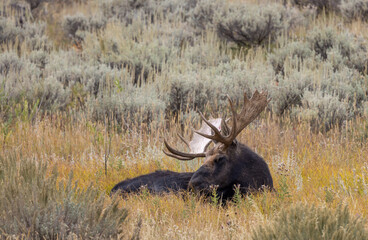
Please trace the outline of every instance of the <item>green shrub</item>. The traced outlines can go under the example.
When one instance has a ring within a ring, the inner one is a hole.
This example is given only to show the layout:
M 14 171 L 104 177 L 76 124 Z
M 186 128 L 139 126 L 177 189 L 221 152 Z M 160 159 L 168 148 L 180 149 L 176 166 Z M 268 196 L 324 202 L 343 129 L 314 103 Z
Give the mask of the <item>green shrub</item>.
M 1 16 L 2 15 L 13 20 L 14 20 L 15 25 L 18 26 L 22 27 L 24 23 L 32 20 L 32 15 L 30 6 L 26 2 L 13 0 L 14 1 L 4 0 L 3 3 L 2 7 L 3 7 Z
M 325 70 L 326 75 L 321 78 L 319 85 L 316 89 L 332 95 L 336 95 L 340 101 L 347 102 L 351 109 L 359 109 L 363 103 L 366 99 L 365 80 L 356 70 L 345 67 L 341 67 L 339 71 L 336 70 L 328 63 L 322 64 L 323 70 Z
M 221 13 L 224 9 L 224 5 L 222 1 L 216 0 L 215 1 L 211 0 L 199 0 L 194 8 L 191 13 L 191 21 L 192 25 L 200 29 L 201 30 L 206 30 L 207 28 L 211 29 L 215 29 L 218 16 L 217 15 Z
M 116 19 L 127 24 L 132 24 L 134 21 L 139 20 L 143 21 L 146 23 L 153 23 L 155 19 L 160 18 L 172 20 L 179 19 L 186 21 L 188 20 L 190 10 L 196 6 L 197 0 L 189 0 L 187 1 L 175 0 L 110 0 L 105 2 L 101 5 L 102 11 L 105 17 L 109 19 Z
M 314 93 L 307 91 L 303 94 L 303 98 L 301 100 L 301 108 L 297 107 L 293 108 L 293 114 L 295 114 L 297 118 L 310 123 L 313 130 L 317 131 L 320 130 L 328 131 L 332 127 L 335 125 L 341 126 L 345 120 L 352 117 L 351 112 L 347 103 L 343 101 L 339 100 L 339 96 L 333 96 L 329 94 L 318 91 Z
M 297 69 L 293 69 L 283 77 L 278 77 L 278 85 L 270 85 L 269 87 L 273 101 L 271 103 L 272 110 L 278 115 L 282 115 L 290 111 L 293 107 L 301 105 L 301 100 L 305 91 L 306 91 L 312 82 L 313 78 L 313 71 L 309 71 L 305 69 L 302 71 L 298 71 Z
M 37 104 L 38 108 L 43 111 L 53 111 L 62 109 L 69 103 L 69 89 L 65 89 L 61 83 L 53 76 L 42 76 L 42 70 L 37 66 L 24 57 L 19 58 L 15 53 L 5 53 L 0 58 L 0 83 L 2 87 L 3 97 L 1 104 L 1 106 L 15 106 L 20 103 L 21 104 L 26 101 L 31 105 Z
M 217 27 L 217 31 L 220 37 L 242 46 L 255 46 L 275 40 L 278 35 L 287 27 L 286 10 L 280 5 L 275 4 L 259 5 L 254 5 L 234 4 L 222 13 L 221 19 L 218 20 Z
M 324 60 L 328 59 L 327 58 L 327 54 L 328 50 L 332 48 L 333 46 L 337 44 L 337 35 L 335 31 L 333 29 L 329 28 L 323 29 L 319 28 L 315 28 L 308 34 L 307 39 L 307 40 L 311 46 L 311 47 L 315 52 L 318 55 Z
M 339 9 L 339 5 L 341 1 L 342 0 L 292 0 L 292 3 L 301 7 L 308 7 L 312 6 L 316 8 L 319 13 L 323 12 L 324 11 L 338 11 Z
M 140 0 L 136 1 L 130 0 L 111 0 L 103 3 L 101 6 L 104 16 L 108 18 L 115 18 L 128 24 L 131 24 L 134 18 L 141 17 L 145 17 L 144 15 L 149 13 L 150 9 L 149 2 L 148 0 Z
M 336 70 L 346 66 L 350 68 L 355 69 L 362 73 L 366 73 L 368 61 L 367 50 L 367 46 L 364 40 L 347 33 L 337 33 L 333 28 L 315 28 L 308 34 L 306 42 L 297 41 L 289 43 L 281 48 L 277 49 L 272 53 L 268 55 L 268 60 L 273 67 L 276 75 L 277 74 L 285 75 L 285 63 L 288 62 L 290 67 L 300 69 L 303 64 L 307 61 L 312 62 L 318 62 L 322 61 L 331 62 L 335 69 Z
M 121 232 L 122 228 L 122 224 L 127 215 L 127 211 L 123 208 L 119 208 L 117 198 L 111 200 L 103 193 L 91 186 L 86 189 L 79 189 L 71 174 L 68 181 L 57 181 L 58 174 L 55 167 L 50 174 L 48 170 L 47 164 L 39 160 L 31 159 L 17 159 L 13 157 L 6 158 L 0 156 L 0 230 L 2 237 L 16 238 L 45 239 L 70 239 L 74 238 L 91 239 L 97 239 L 116 238 Z
M 4 76 L 6 76 L 10 73 L 14 73 L 19 74 L 24 67 L 25 63 L 13 52 L 4 52 L 0 57 L 0 74 Z
M 198 75 L 193 72 L 170 77 L 171 79 L 171 85 L 170 90 L 168 96 L 169 100 L 168 101 L 167 111 L 171 114 L 176 115 L 182 112 L 190 110 L 198 110 L 203 111 L 207 103 L 212 101 L 215 93 L 210 88 L 209 82 L 202 80 L 198 79 Z
M 15 26 L 15 24 L 14 24 L 6 18 L 0 17 L 0 44 L 7 43 L 14 43 L 18 35 L 19 37 L 22 31 L 21 28 Z
M 0 44 L 10 44 L 12 45 L 19 44 L 19 45 L 25 42 L 28 50 L 48 50 L 51 48 L 51 44 L 48 39 L 49 38 L 45 35 L 46 23 L 36 23 L 26 22 L 21 26 L 17 26 L 14 22 L 9 20 L 8 18 L 4 18 L 0 16 Z
M 274 239 L 312 239 L 316 240 L 321 239 L 339 239 L 343 240 L 354 239 L 368 239 L 368 233 L 365 228 L 364 220 L 362 218 L 351 216 L 348 207 L 339 207 L 334 211 L 328 209 L 324 207 L 317 207 L 298 204 L 280 212 L 280 213 L 273 221 L 262 226 L 256 227 L 252 234 L 252 239 L 256 240 L 257 239 L 267 240 Z
M 31 9 L 34 9 L 38 7 L 41 3 L 45 1 L 46 0 L 26 0 L 27 3 L 29 3 Z
M 330 28 L 314 28 L 310 33 L 307 38 L 309 44 L 311 49 L 323 60 L 327 59 L 330 51 L 337 52 L 341 55 L 341 63 L 345 64 L 350 67 L 358 70 L 361 72 L 365 71 L 368 59 L 367 54 L 367 47 L 363 40 L 356 37 L 351 34 L 347 33 L 338 33 L 334 30 Z
M 284 69 L 284 65 L 286 60 L 291 63 L 293 68 L 294 67 L 300 69 L 302 64 L 304 60 L 312 56 L 313 54 L 312 50 L 309 47 L 306 43 L 300 42 L 291 42 L 286 46 L 282 48 L 278 49 L 273 53 L 268 56 L 268 59 L 274 70 L 275 74 L 280 74 L 284 75 L 285 74 Z
M 46 52 L 42 50 L 35 50 L 37 51 L 32 51 L 29 55 L 29 61 L 34 64 L 40 69 L 44 69 L 45 68 L 49 61 L 49 54 Z
M 162 121 L 163 114 L 165 109 L 165 103 L 158 97 L 156 92 L 152 88 L 153 86 L 148 85 L 140 88 L 130 85 L 125 85 L 124 88 L 115 88 L 110 91 L 101 91 L 96 98 L 90 98 L 86 103 L 87 108 L 95 120 L 104 121 L 108 119 L 118 122 L 124 128 L 128 128 L 132 124 L 144 124 L 148 125 L 154 122 L 156 123 Z
M 87 18 L 82 14 L 75 14 L 77 15 L 63 17 L 65 18 L 62 24 L 64 30 L 68 37 L 72 39 L 80 41 L 84 39 L 86 33 L 84 32 L 88 31 L 91 32 L 100 30 L 101 28 L 105 27 L 106 23 L 107 23 L 105 18 L 103 16 L 95 15 L 91 17 Z
M 139 85 L 144 82 L 146 82 L 150 74 L 161 71 L 163 65 L 168 62 L 171 58 L 177 54 L 178 50 L 174 46 L 170 45 L 168 39 L 154 39 L 151 41 L 139 41 L 132 36 L 123 36 L 116 35 L 112 36 L 102 36 L 100 40 L 94 39 L 91 59 L 98 57 L 98 61 L 105 64 L 110 67 L 119 69 L 124 68 L 129 69 L 129 71 L 133 76 L 133 82 L 135 85 Z M 92 49 L 92 46 L 88 47 Z
M 263 65 L 248 66 L 246 62 L 237 60 L 219 63 L 218 66 L 209 66 L 204 70 L 200 70 L 201 66 L 195 64 L 192 70 L 181 73 L 177 73 L 170 75 L 170 88 L 167 103 L 167 107 L 169 111 L 175 113 L 184 112 L 192 110 L 198 110 L 202 111 L 206 110 L 208 105 L 213 111 L 228 109 L 227 95 L 231 96 L 236 101 L 243 100 L 244 90 L 250 95 L 256 88 L 261 89 L 268 89 L 267 85 L 271 82 L 272 75 L 272 69 Z M 224 114 L 222 110 L 220 115 Z
M 88 19 L 82 14 L 79 14 L 71 16 L 67 16 L 64 18 L 63 27 L 64 30 L 70 38 L 75 38 L 77 34 L 77 31 L 84 31 L 88 29 Z
M 343 16 L 349 21 L 351 21 L 355 19 L 360 19 L 364 21 L 368 21 L 368 1 L 366 0 L 348 0 L 350 1 L 343 0 L 340 6 L 340 9 Z

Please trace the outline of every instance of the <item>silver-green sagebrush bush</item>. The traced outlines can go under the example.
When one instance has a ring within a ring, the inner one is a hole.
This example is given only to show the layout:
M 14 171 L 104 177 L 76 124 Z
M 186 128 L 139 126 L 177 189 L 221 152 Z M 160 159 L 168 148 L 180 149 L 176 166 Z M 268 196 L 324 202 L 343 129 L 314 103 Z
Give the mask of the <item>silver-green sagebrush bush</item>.
M 82 14 L 75 14 L 77 15 L 68 16 L 64 17 L 64 20 L 62 24 L 64 30 L 68 37 L 75 40 L 83 40 L 86 34 L 86 31 L 90 32 L 94 32 L 99 30 L 106 26 L 107 21 L 104 16 L 100 15 L 96 15 L 88 18 Z
M 77 31 L 84 31 L 88 29 L 88 19 L 82 14 L 78 14 L 76 15 L 70 16 L 66 16 L 62 25 L 64 30 L 69 37 L 74 38 L 77 36 Z
M 216 1 L 210 0 L 199 0 L 194 8 L 191 13 L 191 18 L 190 20 L 193 26 L 201 30 L 211 29 L 215 29 L 219 17 L 225 6 L 224 5 L 223 1 L 215 0 Z
M 33 17 L 31 11 L 31 7 L 27 2 L 14 0 L 4 0 L 2 5 L 2 14 L 0 15 L 4 16 L 12 18 L 12 19 L 17 26 L 22 26 L 25 22 L 30 21 L 31 21 Z
M 21 26 L 17 26 L 14 22 L 9 19 L 0 16 L 0 44 L 8 44 L 12 45 L 16 44 L 20 45 L 25 42 L 27 49 L 32 50 L 41 50 L 39 49 L 49 50 L 52 46 L 48 38 L 45 33 L 46 23 L 38 23 L 26 22 Z
M 180 1 L 180 0 L 137 0 L 110 0 L 100 4 L 104 15 L 108 18 L 117 20 L 125 23 L 126 24 L 131 24 L 135 21 L 142 21 L 146 23 L 151 23 L 155 22 L 155 19 L 164 19 L 175 20 L 179 19 L 186 20 L 188 19 L 190 10 L 194 8 L 196 5 L 197 0 Z
M 122 225 L 127 215 L 127 211 L 125 209 L 118 207 L 118 199 L 111 199 L 105 196 L 105 194 L 92 187 L 84 189 L 78 188 L 77 183 L 73 180 L 72 173 L 67 181 L 57 181 L 58 176 L 56 168 L 49 172 L 47 164 L 35 159 L 17 159 L 16 157 L 0 158 L 0 236 L 5 237 L 31 239 L 72 239 L 76 238 L 87 239 L 98 239 L 117 238 L 118 234 L 122 234 Z
M 14 53 L 9 53 L 1 56 L 0 59 L 0 72 L 2 76 L 0 80 L 2 95 L 1 107 L 7 107 L 14 106 L 19 103 L 26 101 L 32 105 L 36 104 L 39 109 L 46 111 L 62 110 L 67 104 L 69 100 L 69 90 L 64 88 L 61 82 L 57 80 L 54 76 L 42 76 L 43 74 L 40 68 L 26 58 L 20 58 Z
M 327 12 L 332 11 L 339 11 L 339 5 L 341 1 L 342 0 L 291 0 L 291 3 L 301 7 L 312 7 L 316 8 L 319 13 L 323 12 L 323 11 Z
M 25 62 L 17 56 L 17 54 L 13 52 L 4 52 L 0 57 L 0 72 L 3 77 L 5 77 L 9 74 L 14 73 L 19 74 L 25 66 Z
M 49 55 L 46 51 L 40 50 L 36 50 L 31 52 L 30 51 L 29 57 L 29 61 L 34 64 L 40 69 L 44 69 L 45 67 L 48 63 L 49 59 Z
M 357 19 L 361 19 L 365 21 L 368 21 L 368 1 L 366 0 L 342 0 L 340 7 L 340 10 L 342 14 L 346 19 L 348 21 L 356 20 Z
M 175 115 L 180 114 L 183 110 L 187 110 L 194 109 L 203 111 L 207 103 L 213 101 L 213 98 L 216 93 L 216 90 L 210 88 L 210 82 L 200 79 L 198 75 L 194 72 L 189 72 L 182 74 L 176 74 L 170 77 L 171 79 L 171 85 L 170 90 L 167 101 L 168 102 L 167 109 L 169 113 Z
M 6 18 L 0 17 L 0 41 L 1 45 L 3 43 L 11 42 L 11 43 L 15 42 L 16 37 L 20 35 L 21 29 L 16 27 L 15 26 L 15 25 Z
M 149 124 L 153 122 L 159 122 L 163 120 L 162 118 L 165 108 L 164 102 L 158 98 L 157 93 L 148 85 L 141 88 L 137 88 L 131 85 L 127 85 L 121 90 L 114 91 L 111 95 L 107 92 L 101 94 L 96 98 L 89 99 L 86 104 L 88 109 L 92 113 L 92 117 L 96 120 L 104 121 L 106 119 L 111 119 L 118 122 L 124 128 L 128 128 L 132 124 L 143 124 L 141 123 Z
M 368 233 L 365 228 L 365 224 L 362 218 L 351 215 L 347 206 L 344 207 L 340 206 L 335 210 L 331 210 L 325 207 L 317 207 L 300 204 L 298 204 L 280 212 L 280 214 L 271 222 L 263 226 L 256 227 L 252 234 L 252 239 L 257 240 L 286 239 L 308 239 L 323 240 L 332 239 L 337 240 L 364 239 L 368 239 Z
M 98 37 L 92 35 L 88 36 L 88 42 L 86 45 L 86 53 L 85 57 L 95 63 L 97 62 L 105 64 L 113 68 L 127 68 L 134 76 L 134 84 L 139 84 L 147 81 L 147 78 L 155 72 L 159 72 L 162 70 L 162 66 L 178 54 L 179 48 L 173 46 L 172 36 L 159 38 L 155 38 L 148 40 L 143 40 L 141 35 L 137 34 L 135 27 L 130 26 L 125 28 L 126 32 L 122 32 L 118 30 L 120 34 L 106 33 Z
M 328 125 L 331 126 L 336 124 L 340 125 L 346 120 L 350 119 L 355 116 L 363 114 L 363 105 L 367 101 L 365 87 L 365 75 L 367 67 L 367 50 L 365 42 L 347 33 L 339 33 L 335 30 L 330 28 L 323 28 L 319 29 L 315 28 L 307 37 L 307 42 L 296 41 L 278 49 L 268 55 L 268 61 L 272 65 L 277 83 L 276 89 L 280 90 L 274 92 L 273 101 L 273 110 L 277 113 L 282 114 L 287 110 L 300 119 L 309 120 L 314 123 L 312 125 L 317 126 L 317 122 L 323 126 L 322 129 L 329 129 Z M 331 104 L 328 104 L 328 99 L 331 99 Z
M 311 50 L 307 44 L 308 43 L 298 42 L 292 42 L 287 45 L 287 46 L 277 49 L 267 57 L 274 70 L 275 74 L 280 74 L 285 75 L 285 71 L 284 67 L 285 61 L 287 61 L 294 66 L 292 66 L 292 67 L 300 69 L 302 64 L 303 64 L 304 60 L 312 56 L 313 55 L 312 48 Z
M 45 0 L 26 0 L 26 1 L 30 6 L 31 9 L 35 9 L 36 8 L 43 2 L 45 2 Z
M 182 73 L 176 73 L 169 75 L 170 85 L 169 93 L 166 98 L 167 108 L 170 112 L 177 113 L 185 111 L 196 110 L 204 111 L 210 108 L 214 111 L 227 108 L 228 104 L 226 95 L 232 96 L 236 101 L 243 99 L 244 90 L 250 95 L 258 88 L 264 89 L 273 90 L 271 86 L 269 86 L 272 81 L 272 68 L 259 64 L 255 64 L 251 67 L 245 61 L 233 60 L 233 61 L 221 62 L 216 66 L 209 66 L 204 69 L 198 64 L 191 65 L 190 69 Z
M 293 107 L 292 113 L 296 115 L 301 120 L 310 122 L 312 129 L 317 130 L 328 130 L 335 125 L 341 126 L 344 121 L 350 118 L 349 114 L 350 114 L 348 103 L 343 101 L 339 100 L 338 96 L 331 95 L 327 93 L 320 91 L 312 93 L 307 91 L 303 93 L 303 97 L 301 100 L 301 107 Z
M 217 31 L 220 37 L 235 43 L 241 46 L 247 46 L 247 47 L 260 45 L 275 40 L 280 33 L 288 28 L 289 24 L 287 17 L 287 10 L 282 5 L 276 4 L 269 4 L 260 6 L 244 4 L 234 4 L 229 6 L 229 8 L 224 10 L 221 17 L 218 21 L 217 26 Z
M 326 60 L 329 56 L 329 52 L 333 51 L 335 54 L 331 57 L 335 56 L 341 58 L 340 63 L 356 69 L 363 73 L 367 70 L 368 59 L 367 54 L 367 43 L 351 34 L 347 33 L 337 33 L 334 29 L 330 28 L 314 28 L 308 36 L 307 41 L 309 43 L 310 47 L 316 54 L 316 56 L 320 57 L 322 60 Z M 337 56 L 336 52 L 337 53 L 341 56 Z
M 148 1 L 112 0 L 103 3 L 95 16 L 84 16 L 80 14 L 64 17 L 63 29 L 74 39 L 79 38 L 82 44 L 79 50 L 54 49 L 46 34 L 46 23 L 27 21 L 21 27 L 8 18 L 0 18 L 0 41 L 3 47 L 3 52 L 0 57 L 0 108 L 10 110 L 16 106 L 31 105 L 41 114 L 59 111 L 66 111 L 99 121 L 112 118 L 128 127 L 130 122 L 150 123 L 160 121 L 172 114 L 184 114 L 200 111 L 227 109 L 226 94 L 238 101 L 242 98 L 243 90 L 250 94 L 256 89 L 268 90 L 272 99 L 267 110 L 280 115 L 286 114 L 300 120 L 309 121 L 315 126 L 328 129 L 327 125 L 341 125 L 345 121 L 364 114 L 367 103 L 366 79 L 368 59 L 367 43 L 364 38 L 330 27 L 313 27 L 305 37 L 293 35 L 294 26 L 299 24 L 295 14 L 304 10 L 280 4 L 262 5 L 233 3 L 225 4 L 220 1 L 197 0 L 187 1 L 168 0 L 162 1 Z M 230 38 L 225 37 L 218 27 L 223 26 Z M 246 47 L 234 47 L 234 42 Z M 310 18 L 302 17 L 305 21 L 312 22 Z M 332 104 L 326 104 L 330 98 Z M 224 37 L 231 41 L 223 41 Z

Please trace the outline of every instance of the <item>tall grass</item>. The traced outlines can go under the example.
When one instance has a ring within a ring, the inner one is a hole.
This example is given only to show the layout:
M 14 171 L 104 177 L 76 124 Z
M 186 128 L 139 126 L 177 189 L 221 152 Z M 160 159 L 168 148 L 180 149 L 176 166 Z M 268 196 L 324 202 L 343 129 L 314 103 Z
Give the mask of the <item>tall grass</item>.
M 265 115 L 241 134 L 239 140 L 245 143 L 266 159 L 270 167 L 277 193 L 268 192 L 240 197 L 236 201 L 225 206 L 212 205 L 197 196 L 169 194 L 162 196 L 154 196 L 144 192 L 120 200 L 121 206 L 128 210 L 128 217 L 122 226 L 127 237 L 131 235 L 137 230 L 137 215 L 142 220 L 140 234 L 142 238 L 213 238 L 218 239 L 247 238 L 254 227 L 264 224 L 280 214 L 289 206 L 300 202 L 333 209 L 342 204 L 347 204 L 354 217 L 357 213 L 362 219 L 367 217 L 368 169 L 365 156 L 368 152 L 366 141 L 368 128 L 364 120 L 349 121 L 343 129 L 335 127 L 326 134 L 314 133 L 308 123 L 295 124 L 288 118 L 279 119 L 269 115 Z M 186 163 L 169 158 L 162 153 L 164 131 L 172 133 L 178 131 L 174 121 L 167 126 L 151 130 L 133 129 L 128 132 L 119 133 L 112 130 L 110 137 L 105 126 L 85 120 L 71 121 L 59 116 L 34 122 L 17 120 L 7 130 L 3 123 L 0 129 L 3 134 L 1 145 L 1 157 L 20 163 L 25 159 L 32 158 L 49 163 L 48 171 L 55 167 L 58 181 L 66 181 L 71 171 L 79 188 L 89 191 L 89 185 L 107 195 L 113 185 L 124 179 L 133 177 L 160 169 L 167 169 L 175 171 L 195 171 L 202 163 L 201 159 Z M 110 153 L 106 176 L 104 163 L 106 151 Z M 184 121 L 184 132 L 188 132 L 192 122 Z M 174 142 L 179 142 L 175 137 L 168 137 Z M 107 149 L 107 141 L 111 141 L 110 149 Z

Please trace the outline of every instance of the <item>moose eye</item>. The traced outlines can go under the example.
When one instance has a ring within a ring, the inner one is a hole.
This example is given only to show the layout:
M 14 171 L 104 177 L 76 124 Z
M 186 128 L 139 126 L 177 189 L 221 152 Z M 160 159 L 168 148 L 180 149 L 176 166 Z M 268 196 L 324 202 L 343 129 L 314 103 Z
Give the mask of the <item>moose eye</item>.
M 218 163 L 222 162 L 226 160 L 226 157 L 224 156 L 220 156 L 216 158 L 215 161 L 217 163 Z

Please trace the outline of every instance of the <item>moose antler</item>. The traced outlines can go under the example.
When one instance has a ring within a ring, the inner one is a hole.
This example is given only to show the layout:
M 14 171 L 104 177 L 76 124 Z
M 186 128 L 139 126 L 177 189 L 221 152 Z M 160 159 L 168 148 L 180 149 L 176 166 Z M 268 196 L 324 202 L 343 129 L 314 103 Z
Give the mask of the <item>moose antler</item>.
M 207 143 L 203 151 L 205 151 L 207 147 L 211 140 L 217 142 L 224 144 L 226 148 L 231 145 L 241 131 L 253 121 L 265 108 L 270 100 L 267 92 L 262 92 L 260 93 L 256 90 L 253 95 L 249 100 L 244 92 L 244 103 L 240 114 L 237 113 L 232 100 L 227 96 L 232 114 L 232 126 L 230 131 L 225 121 L 221 119 L 219 127 L 218 122 L 214 122 L 213 119 L 209 120 L 206 119 L 200 111 L 199 113 L 202 119 L 213 132 L 213 135 L 210 135 L 212 131 L 203 131 L 203 129 L 197 130 L 193 129 L 194 133 L 199 135 L 207 139 Z M 176 158 L 180 160 L 191 160 L 197 157 L 205 157 L 207 152 L 197 152 L 193 151 L 191 146 L 184 138 L 179 135 L 179 136 L 186 145 L 191 149 L 191 153 L 184 153 L 174 149 L 169 145 L 165 139 L 164 143 L 167 148 L 171 153 L 164 151 L 166 155 Z M 222 126 L 224 135 L 221 132 L 221 126 Z
M 186 146 L 190 149 L 190 153 L 184 153 L 177 150 L 173 148 L 167 143 L 166 138 L 164 141 L 165 145 L 167 148 L 171 153 L 169 153 L 164 150 L 164 153 L 169 156 L 182 160 L 191 160 L 197 157 L 205 157 L 205 152 L 207 148 L 211 141 L 211 139 L 205 138 L 195 132 L 194 133 L 192 139 L 189 143 L 179 134 L 178 135 L 180 139 L 184 142 Z M 214 119 L 211 119 L 206 122 L 208 122 L 218 129 L 221 129 L 222 123 L 222 118 L 218 118 Z M 202 123 L 202 124 L 201 128 L 197 131 L 199 132 L 207 134 L 211 134 L 211 128 L 207 125 Z
M 232 127 L 228 136 L 224 136 L 218 131 L 214 129 L 212 124 L 208 123 L 202 114 L 199 114 L 205 122 L 214 130 L 215 134 L 213 135 L 204 134 L 200 132 L 196 131 L 195 132 L 200 135 L 206 138 L 219 142 L 223 143 L 225 146 L 229 146 L 234 141 L 238 134 L 256 118 L 265 108 L 270 100 L 267 97 L 269 92 L 262 92 L 260 93 L 256 90 L 251 98 L 252 99 L 248 99 L 246 93 L 244 93 L 244 104 L 240 113 L 238 115 L 234 107 L 233 101 L 227 96 L 230 106 L 232 114 Z M 224 122 L 225 126 L 227 124 Z

